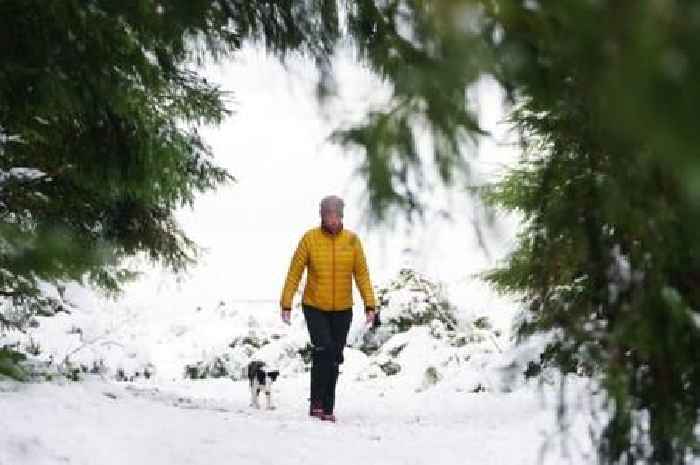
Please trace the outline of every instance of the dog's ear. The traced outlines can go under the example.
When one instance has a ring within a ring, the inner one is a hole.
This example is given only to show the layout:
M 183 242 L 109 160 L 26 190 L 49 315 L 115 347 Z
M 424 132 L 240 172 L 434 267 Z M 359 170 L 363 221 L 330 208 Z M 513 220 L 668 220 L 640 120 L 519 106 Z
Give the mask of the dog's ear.
M 279 376 L 279 371 L 277 370 L 273 371 L 271 371 L 267 373 L 273 382 L 275 382 L 276 378 Z
M 249 369 L 252 373 L 256 373 L 258 371 L 264 366 L 264 362 L 257 360 L 253 360 L 255 361 L 251 361 L 249 365 Z

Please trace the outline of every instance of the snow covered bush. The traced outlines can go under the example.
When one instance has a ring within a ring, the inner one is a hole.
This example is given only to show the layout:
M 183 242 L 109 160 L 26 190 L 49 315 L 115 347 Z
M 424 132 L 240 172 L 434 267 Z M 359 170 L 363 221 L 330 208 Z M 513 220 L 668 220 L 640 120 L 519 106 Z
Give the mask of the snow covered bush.
M 37 317 L 39 325 L 27 333 L 0 340 L 0 345 L 13 342 L 22 345 L 21 352 L 39 354 L 26 357 L 43 379 L 61 377 L 83 379 L 93 373 L 108 379 L 130 382 L 212 378 L 244 379 L 244 368 L 252 360 L 261 360 L 269 367 L 278 369 L 282 378 L 302 375 L 310 370 L 312 349 L 302 312 L 295 307 L 290 327 L 280 322 L 277 303 L 273 301 L 232 305 L 221 302 L 209 308 L 182 309 L 176 315 L 164 309 L 115 308 L 109 320 L 86 309 L 49 318 Z M 357 309 L 341 369 L 345 377 L 353 380 L 375 382 L 381 385 L 407 384 L 417 391 L 459 384 L 454 387 L 467 392 L 492 389 L 497 384 L 485 374 L 494 353 L 500 350 L 498 336 L 483 310 L 475 317 L 468 306 L 451 299 L 443 285 L 412 270 L 404 269 L 388 285 L 376 289 L 381 325 L 368 331 L 364 328 L 361 309 Z
M 387 326 L 395 333 L 406 331 L 412 326 L 429 324 L 435 321 L 439 321 L 449 329 L 454 329 L 457 324 L 453 306 L 447 299 L 442 285 L 431 281 L 426 277 L 411 269 L 404 268 L 400 270 L 398 276 L 387 285 L 377 290 L 377 299 L 382 318 L 382 325 Z
M 378 307 L 380 324 L 365 332 L 350 345 L 368 356 L 362 369 L 355 371 L 358 380 L 397 378 L 412 385 L 418 391 L 427 389 L 448 378 L 463 377 L 464 372 L 475 373 L 482 369 L 480 355 L 500 351 L 496 339 L 499 334 L 493 331 L 491 322 L 484 316 L 476 318 L 461 310 L 450 301 L 443 286 L 410 269 L 402 269 L 394 280 L 377 290 Z M 484 391 L 488 382 L 472 376 L 464 389 L 474 392 Z
M 271 336 L 265 334 L 261 334 L 258 328 L 251 327 L 246 334 L 238 335 L 234 336 L 232 341 L 228 344 L 228 348 L 226 352 L 220 354 L 212 355 L 209 359 L 190 364 L 185 365 L 185 370 L 184 377 L 192 379 L 196 379 L 230 377 L 235 380 L 243 378 L 243 369 L 254 353 L 259 349 L 270 343 Z
M 11 348 L 6 346 L 0 348 L 0 376 L 4 376 L 16 379 L 25 379 L 26 374 L 21 365 L 22 361 L 26 360 L 26 355 Z
M 450 345 L 458 347 L 475 342 L 482 342 L 487 336 L 486 332 L 490 329 L 490 324 L 485 316 L 461 325 L 457 316 L 457 309 L 448 299 L 442 285 L 431 281 L 426 277 L 411 269 L 401 269 L 397 278 L 377 290 L 378 307 L 380 324 L 363 335 L 360 343 L 354 345 L 370 356 L 380 350 L 383 345 L 395 335 L 406 332 L 415 327 L 428 327 L 432 336 L 437 339 L 443 339 Z
M 228 377 L 234 380 L 241 380 L 245 375 L 245 368 L 251 360 L 260 360 L 265 362 L 267 366 L 279 369 L 282 376 L 308 371 L 310 367 L 312 350 L 303 319 L 297 319 L 291 328 L 281 328 L 276 324 L 264 324 L 251 316 L 248 321 L 246 328 L 232 327 L 232 331 L 245 331 L 240 334 L 231 334 L 230 341 L 225 348 L 211 353 L 208 358 L 185 365 L 184 377 L 195 379 Z

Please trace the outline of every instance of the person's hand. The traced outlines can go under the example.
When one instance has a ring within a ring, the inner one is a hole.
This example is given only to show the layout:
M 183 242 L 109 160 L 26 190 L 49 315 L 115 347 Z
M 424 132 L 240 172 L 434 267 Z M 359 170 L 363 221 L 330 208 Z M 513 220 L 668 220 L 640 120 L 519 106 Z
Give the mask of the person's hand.
M 372 327 L 374 323 L 376 312 L 374 309 L 371 309 L 366 311 L 366 324 L 368 327 Z
M 289 309 L 281 309 L 280 314 L 282 320 L 284 324 L 290 325 L 291 323 L 291 310 Z

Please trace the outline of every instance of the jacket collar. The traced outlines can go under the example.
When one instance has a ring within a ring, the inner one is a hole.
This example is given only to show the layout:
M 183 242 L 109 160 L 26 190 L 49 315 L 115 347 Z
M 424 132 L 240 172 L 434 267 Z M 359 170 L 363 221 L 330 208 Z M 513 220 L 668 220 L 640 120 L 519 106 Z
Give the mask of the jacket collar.
M 323 233 L 333 237 L 338 236 L 343 232 L 344 228 L 342 225 L 340 229 L 337 233 L 333 233 L 325 227 L 326 226 L 322 224 L 320 228 Z

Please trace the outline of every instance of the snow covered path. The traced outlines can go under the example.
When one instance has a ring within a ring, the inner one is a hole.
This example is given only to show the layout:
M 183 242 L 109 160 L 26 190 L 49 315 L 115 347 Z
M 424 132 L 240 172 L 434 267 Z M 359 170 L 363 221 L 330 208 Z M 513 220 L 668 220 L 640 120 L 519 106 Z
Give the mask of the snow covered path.
M 336 425 L 306 417 L 306 376 L 279 380 L 274 393 L 277 409 L 256 411 L 248 407 L 247 383 L 227 380 L 185 381 L 170 384 L 138 383 L 119 384 L 97 380 L 65 384 L 0 384 L 0 465 L 42 465 L 65 464 L 94 465 L 157 465 L 184 464 L 203 465 L 302 464 L 306 465 L 409 464 L 538 464 L 545 437 L 543 431 L 553 431 L 553 410 L 545 407 L 535 390 L 522 389 L 510 394 L 496 393 L 463 393 L 437 388 L 422 393 L 408 392 L 404 389 L 384 389 L 367 382 L 340 382 Z M 563 463 L 563 459 L 554 450 L 545 456 L 544 463 Z M 582 428 L 573 435 L 579 440 L 586 435 Z M 566 460 L 572 463 L 586 463 L 580 458 Z

